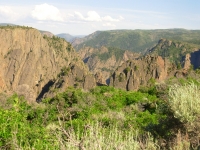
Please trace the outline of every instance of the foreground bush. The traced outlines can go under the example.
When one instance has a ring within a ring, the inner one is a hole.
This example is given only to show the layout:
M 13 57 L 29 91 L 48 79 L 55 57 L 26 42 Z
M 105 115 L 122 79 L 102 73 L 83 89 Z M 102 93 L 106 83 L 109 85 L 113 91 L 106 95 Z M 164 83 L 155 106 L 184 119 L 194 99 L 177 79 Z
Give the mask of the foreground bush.
M 181 121 L 185 129 L 183 130 L 182 128 L 182 133 L 184 133 L 187 135 L 188 135 L 186 139 L 188 139 L 183 143 L 189 143 L 190 147 L 190 149 L 199 149 L 200 147 L 199 143 L 200 141 L 200 88 L 199 83 L 197 84 L 193 82 L 191 82 L 184 85 L 172 85 L 169 91 L 169 105 L 174 114 L 174 118 L 175 117 Z
M 176 149 L 189 149 L 191 146 L 191 141 L 196 141 L 198 139 L 198 135 L 196 131 L 194 136 L 188 132 L 188 134 L 182 130 L 182 124 L 179 120 L 184 120 L 180 117 L 174 118 L 175 111 L 174 107 L 175 103 L 173 104 L 166 103 L 165 100 L 160 100 L 155 93 L 159 93 L 154 89 L 155 92 L 144 92 L 125 91 L 113 88 L 114 87 L 97 87 L 89 92 L 78 89 L 71 88 L 62 93 L 59 93 L 53 98 L 44 99 L 42 103 L 38 104 L 30 105 L 21 97 L 14 95 L 0 105 L 0 149 L 34 149 L 41 150 L 46 149 L 51 150 L 64 149 L 76 150 L 108 149 L 131 150 Z M 170 90 L 170 102 L 176 98 L 180 93 L 178 95 L 179 85 L 172 92 L 173 86 Z M 196 113 L 194 113 L 196 121 L 198 118 Z M 193 140 L 191 137 L 197 138 Z
M 56 126 L 52 124 L 48 126 L 48 128 L 51 132 L 52 134 L 56 135 L 57 138 L 60 144 L 60 148 L 63 149 L 78 150 L 109 150 L 113 149 L 124 150 L 138 150 L 142 149 L 155 150 L 159 148 L 159 146 L 154 142 L 152 137 L 148 134 L 142 138 L 140 137 L 139 136 L 137 130 L 133 132 L 127 131 L 121 131 L 115 126 L 114 126 L 110 128 L 105 128 L 101 126 L 101 123 L 97 122 L 95 123 L 89 124 L 85 126 L 84 131 L 79 130 L 77 131 L 74 130 L 73 127 L 66 129 L 62 128 L 62 124 L 61 126 Z
M 184 86 L 177 85 L 173 85 L 169 90 L 169 104 L 171 108 L 174 112 L 175 117 L 186 123 L 187 122 L 191 123 L 191 124 L 197 121 L 198 117 L 200 117 L 200 87 L 192 82 L 191 83 L 183 85 Z

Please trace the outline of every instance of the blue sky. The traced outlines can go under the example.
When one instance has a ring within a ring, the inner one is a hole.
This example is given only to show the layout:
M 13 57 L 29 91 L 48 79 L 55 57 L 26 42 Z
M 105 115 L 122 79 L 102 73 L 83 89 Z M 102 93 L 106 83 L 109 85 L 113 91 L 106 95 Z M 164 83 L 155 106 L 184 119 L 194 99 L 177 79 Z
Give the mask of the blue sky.
M 162 29 L 175 28 L 196 29 L 200 29 L 200 13 L 199 9 L 200 5 L 200 1 L 196 0 L 149 0 L 101 0 L 97 1 L 93 0 L 47 0 L 36 0 L 32 1 L 16 0 L 0 0 L 0 23 L 11 23 L 21 25 L 30 26 L 36 28 L 40 30 L 46 30 L 51 32 L 55 34 L 62 33 L 68 33 L 74 35 L 86 35 L 98 30 L 128 29 Z

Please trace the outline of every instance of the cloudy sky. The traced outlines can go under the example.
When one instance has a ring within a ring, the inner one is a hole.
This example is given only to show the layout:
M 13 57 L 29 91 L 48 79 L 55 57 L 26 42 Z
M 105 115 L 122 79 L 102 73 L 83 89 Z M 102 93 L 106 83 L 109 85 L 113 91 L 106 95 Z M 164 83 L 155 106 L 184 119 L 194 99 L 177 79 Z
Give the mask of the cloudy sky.
M 175 28 L 196 29 L 200 29 L 200 1 L 198 0 L 97 0 L 45 0 L 35 0 L 31 1 L 19 0 L 0 0 L 0 23 L 11 23 L 21 25 L 30 26 L 42 30 L 46 30 L 51 32 L 55 34 L 62 33 L 68 33 L 74 35 L 86 35 L 98 30 L 128 29 L 158 29 Z

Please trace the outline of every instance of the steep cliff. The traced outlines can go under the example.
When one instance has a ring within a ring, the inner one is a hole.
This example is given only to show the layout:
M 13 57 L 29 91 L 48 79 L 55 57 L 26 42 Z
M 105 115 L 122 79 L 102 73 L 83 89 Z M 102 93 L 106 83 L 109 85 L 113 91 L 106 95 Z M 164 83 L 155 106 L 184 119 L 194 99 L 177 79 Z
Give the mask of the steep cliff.
M 62 39 L 54 37 L 50 38 L 46 36 L 42 36 L 38 30 L 32 28 L 26 27 L 7 27 L 0 27 L 0 61 L 1 65 L 0 70 L 0 90 L 6 92 L 16 92 L 20 95 L 24 95 L 27 100 L 31 101 L 35 101 L 38 96 L 41 95 L 41 92 L 44 92 L 44 89 L 48 90 L 48 87 L 54 83 L 57 79 L 57 77 L 63 67 L 68 67 L 70 63 L 75 63 L 80 69 L 84 71 L 84 74 L 89 74 L 88 70 L 87 68 L 69 43 Z

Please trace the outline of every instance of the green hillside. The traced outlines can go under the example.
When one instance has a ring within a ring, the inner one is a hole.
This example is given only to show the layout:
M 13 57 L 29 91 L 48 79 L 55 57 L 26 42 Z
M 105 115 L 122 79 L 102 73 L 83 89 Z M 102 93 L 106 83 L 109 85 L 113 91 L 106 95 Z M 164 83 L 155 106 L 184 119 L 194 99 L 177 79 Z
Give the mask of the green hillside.
M 200 44 L 200 34 L 200 30 L 195 30 L 175 29 L 159 29 L 155 30 L 119 30 L 103 31 L 99 32 L 95 37 L 94 33 L 86 37 L 79 44 L 75 45 L 75 50 L 79 50 L 84 47 L 87 46 L 98 48 L 102 46 L 112 47 L 116 47 L 121 49 L 128 50 L 135 52 L 143 52 L 148 49 L 152 48 L 161 38 L 163 38 L 182 41 L 188 42 L 196 44 Z M 91 39 L 90 36 L 94 36 Z
M 190 53 L 196 51 L 200 49 L 200 45 L 186 42 L 174 40 L 173 41 L 166 39 L 161 39 L 156 46 L 151 49 L 148 51 L 147 51 L 145 55 L 149 54 L 152 55 L 158 55 L 164 57 L 162 58 L 167 58 L 172 62 L 176 62 L 174 63 L 179 64 L 182 60 L 184 56 L 188 53 Z

